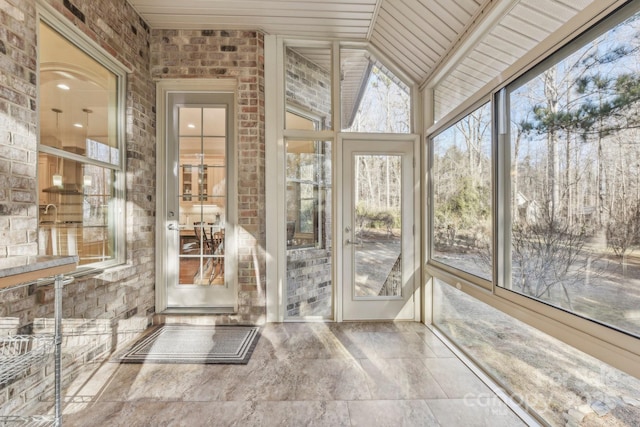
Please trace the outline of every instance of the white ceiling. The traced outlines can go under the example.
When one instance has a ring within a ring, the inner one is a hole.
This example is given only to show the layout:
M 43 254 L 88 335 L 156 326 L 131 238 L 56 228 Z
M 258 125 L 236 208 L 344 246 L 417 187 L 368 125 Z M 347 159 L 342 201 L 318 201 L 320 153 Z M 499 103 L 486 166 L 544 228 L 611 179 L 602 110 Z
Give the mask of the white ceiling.
M 436 89 L 436 100 L 446 100 L 450 105 L 443 107 L 445 111 L 498 75 L 525 53 L 591 3 L 610 3 L 614 0 L 335 0 L 181 0 L 128 0 L 153 29 L 247 29 L 263 31 L 264 33 L 296 37 L 311 37 L 368 42 L 386 57 L 388 61 L 416 83 L 421 84 L 427 82 L 461 45 L 466 48 L 465 57 L 456 59 L 455 64 L 440 80 L 442 84 Z
M 413 80 L 418 83 L 424 81 L 437 63 L 479 11 L 482 3 L 490 3 L 494 0 L 260 0 L 185 0 L 178 2 L 174 0 L 128 0 L 153 29 L 243 29 L 260 30 L 265 33 L 296 37 L 316 37 L 355 41 L 370 42 Z

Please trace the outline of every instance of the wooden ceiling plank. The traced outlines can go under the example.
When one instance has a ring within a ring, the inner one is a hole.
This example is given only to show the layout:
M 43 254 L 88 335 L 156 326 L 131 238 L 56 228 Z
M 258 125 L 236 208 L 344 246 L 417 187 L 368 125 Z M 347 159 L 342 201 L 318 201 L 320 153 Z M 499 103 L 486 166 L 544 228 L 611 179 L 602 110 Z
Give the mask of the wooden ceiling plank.
M 514 43 L 525 48 L 525 49 L 529 50 L 539 42 L 536 39 L 525 34 L 521 31 L 515 30 L 509 26 L 504 25 L 500 23 L 492 32 L 493 35 L 511 43 Z
M 387 24 L 383 17 L 379 17 L 378 27 L 374 34 L 380 34 L 394 46 L 399 46 L 404 42 L 408 42 L 415 48 L 413 49 L 403 51 L 407 55 L 419 58 L 422 63 L 426 64 L 435 62 L 435 59 L 439 57 L 439 54 L 426 43 L 429 41 L 419 38 L 414 38 L 408 39 L 406 35 L 402 35 L 397 32 L 393 22 Z
M 494 47 L 494 48 L 507 53 L 509 52 L 513 52 L 515 56 L 519 57 L 525 54 L 529 50 L 518 44 L 514 43 L 511 41 L 507 41 L 495 35 L 497 34 L 493 33 L 488 34 L 484 41 Z
M 473 16 L 480 7 L 483 2 L 478 0 L 455 0 L 455 2 L 460 8 L 464 9 L 469 16 Z
M 502 20 L 501 25 L 502 25 L 520 34 L 525 35 L 530 38 L 534 39 L 538 44 L 542 41 L 548 33 L 544 29 L 537 25 L 535 25 L 531 22 L 518 16 L 508 15 Z
M 432 27 L 428 17 L 419 15 L 416 11 L 408 7 L 405 3 L 400 2 L 395 5 L 387 4 L 383 7 L 384 17 L 388 20 L 394 20 L 397 24 L 403 28 L 407 28 L 408 32 L 418 39 L 428 39 L 439 47 L 442 52 L 451 42 L 448 38 L 437 31 L 430 31 Z
M 433 60 L 439 57 L 445 49 L 441 44 L 432 37 L 433 33 L 429 33 L 418 27 L 411 24 L 410 28 L 405 27 L 406 20 L 394 14 L 387 13 L 379 16 L 378 21 L 379 28 L 383 28 L 390 34 L 395 34 L 396 41 L 401 42 L 408 42 L 412 47 L 420 49 L 427 49 L 423 53 Z M 407 31 L 400 31 L 403 29 Z
M 379 33 L 374 34 L 372 38 L 372 44 L 383 54 L 392 61 L 404 71 L 406 72 L 409 77 L 413 79 L 422 75 L 430 66 L 429 64 L 418 60 L 410 58 L 406 55 L 397 52 L 397 46 L 385 39 L 383 34 Z M 422 62 L 421 65 L 417 62 Z
M 434 17 L 452 31 L 456 36 L 463 30 L 467 20 L 469 19 L 469 16 L 462 15 L 461 17 L 456 17 L 448 7 L 444 7 L 436 0 L 421 0 L 422 3 L 431 11 Z
M 496 59 L 502 62 L 510 64 L 514 63 L 518 58 L 518 56 L 502 50 L 500 50 L 494 47 L 489 43 L 481 42 L 476 47 L 474 50 L 475 51 L 482 55 L 492 59 Z

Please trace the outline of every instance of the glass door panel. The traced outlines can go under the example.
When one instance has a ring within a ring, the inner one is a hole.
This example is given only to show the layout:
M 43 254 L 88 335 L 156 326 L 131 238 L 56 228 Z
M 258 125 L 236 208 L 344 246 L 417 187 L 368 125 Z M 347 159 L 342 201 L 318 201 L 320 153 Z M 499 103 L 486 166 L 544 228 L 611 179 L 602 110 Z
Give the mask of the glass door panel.
M 355 176 L 354 209 L 354 241 L 353 245 L 354 257 L 354 297 L 402 297 L 402 272 L 401 268 L 402 254 L 401 246 L 402 228 L 402 157 L 398 155 L 354 155 Z
M 178 111 L 179 123 L 179 148 L 180 170 L 182 181 L 178 195 L 180 239 L 179 270 L 179 285 L 213 286 L 225 285 L 224 274 L 224 241 L 225 237 L 224 218 L 226 195 L 225 162 L 226 154 L 226 109 L 222 107 L 179 107 Z
M 229 244 L 230 229 L 228 198 L 229 190 L 227 176 L 230 154 L 227 150 L 232 139 L 233 107 L 232 94 L 199 93 L 170 95 L 168 111 L 174 111 L 167 123 L 173 136 L 167 150 L 167 171 L 174 171 L 174 182 L 168 184 L 168 215 L 177 221 L 168 228 L 171 235 L 169 248 L 167 256 L 167 308 L 235 308 L 237 298 L 230 260 L 234 259 Z

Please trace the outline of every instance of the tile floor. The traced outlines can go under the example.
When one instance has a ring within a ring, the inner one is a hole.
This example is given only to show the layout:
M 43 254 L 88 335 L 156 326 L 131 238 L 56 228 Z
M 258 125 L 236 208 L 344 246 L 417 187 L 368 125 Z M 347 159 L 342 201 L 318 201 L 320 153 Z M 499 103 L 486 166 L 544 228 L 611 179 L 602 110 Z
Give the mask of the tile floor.
M 398 426 L 470 426 L 513 427 L 526 425 L 425 326 L 418 323 L 288 323 L 265 325 L 250 362 L 246 365 L 126 364 L 106 362 L 85 376 L 78 378 L 66 394 L 63 424 L 67 426 Z

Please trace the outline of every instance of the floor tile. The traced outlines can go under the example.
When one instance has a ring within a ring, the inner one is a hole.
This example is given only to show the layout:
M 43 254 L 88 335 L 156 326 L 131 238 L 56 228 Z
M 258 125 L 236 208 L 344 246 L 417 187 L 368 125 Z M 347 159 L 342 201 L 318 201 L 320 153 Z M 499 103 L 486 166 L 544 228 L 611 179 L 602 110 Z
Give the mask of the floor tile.
M 519 426 L 521 422 L 425 325 L 408 322 L 356 322 L 352 323 L 286 323 L 265 325 L 253 355 L 247 365 L 125 364 L 109 363 L 90 365 L 71 382 L 65 393 L 64 426 L 266 426 L 492 426 Z
M 121 364 L 111 380 L 106 385 L 99 397 L 100 401 L 128 401 L 139 400 L 144 401 L 167 400 L 182 400 L 184 395 L 193 384 L 198 382 L 207 365 L 175 364 Z
M 253 359 L 246 365 L 228 366 L 228 371 L 223 382 L 219 383 L 223 400 L 230 401 L 234 400 L 261 401 L 295 400 L 295 388 L 300 380 L 301 374 L 299 369 L 300 365 L 288 360 Z
M 192 427 L 197 426 L 217 427 L 230 426 L 242 426 L 251 425 L 247 421 L 253 413 L 252 402 L 197 402 L 139 402 L 99 403 L 91 407 L 90 410 L 79 413 L 65 413 L 63 417 L 63 426 L 68 427 L 106 426 L 113 427 L 186 426 Z
M 431 350 L 432 350 L 436 357 L 443 358 L 454 358 L 456 357 L 454 353 L 432 332 L 428 328 L 424 327 L 425 328 L 417 333 L 428 345 Z
M 451 399 L 427 400 L 427 403 L 435 416 L 438 423 L 443 427 L 517 427 L 526 425 L 499 399 L 486 394 L 485 396 L 475 396 L 462 399 Z
M 444 398 L 448 397 L 425 366 L 422 360 L 418 359 L 364 359 L 360 362 L 366 374 L 372 398 L 377 400 L 396 399 L 413 399 Z
M 316 331 L 303 330 L 299 332 L 291 331 L 271 331 L 262 335 L 254 351 L 252 358 L 297 359 L 317 359 L 340 358 L 353 358 L 332 332 L 320 330 Z
M 351 426 L 347 402 L 341 401 L 280 401 L 278 402 L 258 402 L 253 409 L 251 415 L 245 417 L 246 425 L 251 426 L 296 427 L 304 426 L 307 427 L 332 427 Z
M 349 402 L 349 413 L 352 427 L 369 427 L 373 426 L 380 427 L 422 427 L 426 426 L 435 427 L 439 426 L 429 407 L 424 400 L 372 400 L 368 401 L 361 401 Z
M 317 360 L 298 361 L 299 375 L 295 395 L 295 400 L 358 400 L 371 398 L 366 375 L 357 361 L 336 359 L 324 360 Z
M 413 358 L 436 357 L 436 356 L 426 342 L 415 332 L 397 332 L 393 333 L 387 332 L 373 332 L 368 335 L 371 342 L 372 350 L 376 358 Z
M 491 390 L 466 366 L 458 358 L 431 358 L 422 360 L 430 372 L 449 398 L 463 398 L 470 395 L 479 396 L 486 396 L 492 394 Z

